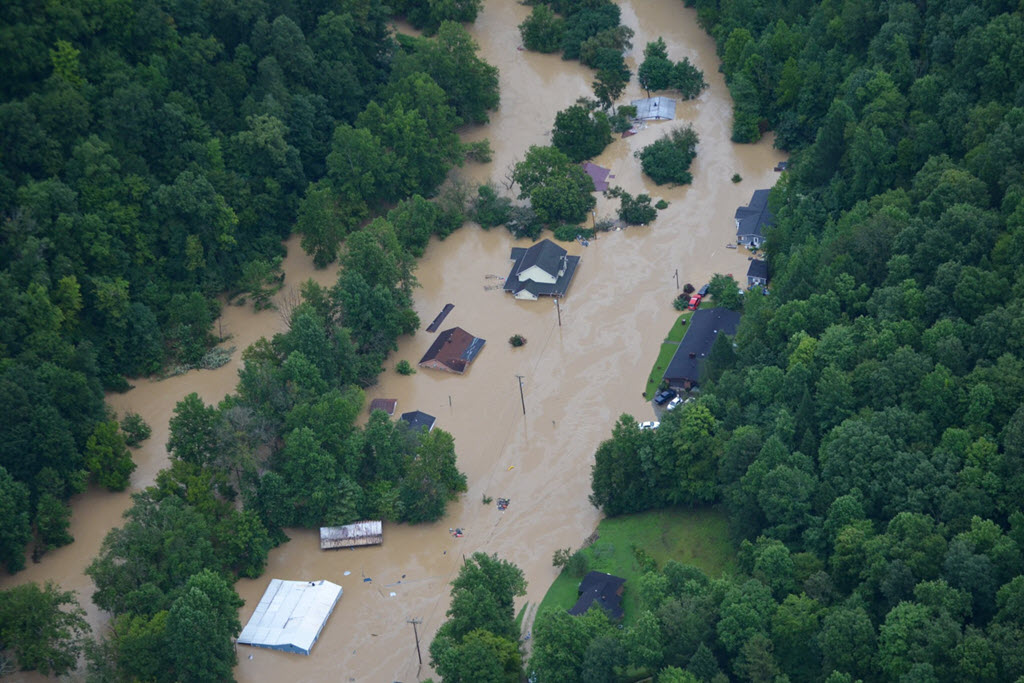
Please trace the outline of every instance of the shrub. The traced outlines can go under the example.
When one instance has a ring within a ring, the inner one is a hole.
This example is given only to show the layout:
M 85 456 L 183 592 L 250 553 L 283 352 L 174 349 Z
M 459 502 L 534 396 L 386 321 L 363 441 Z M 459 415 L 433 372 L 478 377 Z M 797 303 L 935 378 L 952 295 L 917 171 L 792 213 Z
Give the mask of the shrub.
M 676 310 L 683 311 L 687 309 L 688 299 L 683 295 L 674 299 L 673 304 L 673 308 Z
M 416 370 L 411 365 L 408 361 L 403 359 L 398 362 L 395 367 L 395 371 L 400 375 L 407 376 L 415 374 Z
M 543 223 L 530 206 L 514 206 L 509 209 L 508 217 L 505 224 L 508 230 L 517 238 L 527 237 L 535 240 L 540 234 L 543 229 Z
M 659 185 L 667 183 L 686 184 L 692 182 L 692 174 L 688 171 L 696 154 L 696 146 L 699 140 L 697 132 L 689 125 L 684 128 L 678 128 L 635 154 L 641 161 L 643 172 Z
M 511 201 L 508 197 L 499 197 L 495 188 L 491 185 L 481 185 L 478 189 L 478 194 L 471 209 L 471 217 L 485 229 L 506 223 L 509 217 Z
M 661 199 L 655 204 L 655 208 L 659 210 L 663 210 L 667 208 L 669 205 L 669 203 L 663 199 Z
M 595 235 L 595 230 L 586 228 L 573 224 L 563 224 L 553 230 L 553 235 L 556 240 L 567 242 L 573 241 L 579 237 L 586 239 L 590 239 Z
M 511 346 L 515 347 L 519 347 L 523 346 L 527 343 L 527 339 L 523 335 L 519 334 L 515 334 L 509 338 L 509 342 Z
M 690 283 L 686 283 L 683 288 L 683 292 L 684 294 L 689 295 L 695 290 L 695 287 Z
M 570 556 L 565 566 L 565 570 L 571 575 L 577 577 L 582 577 L 589 571 L 589 559 L 582 550 L 578 550 Z
M 737 173 L 735 173 L 732 177 L 731 179 L 733 183 L 738 183 L 742 181 L 742 177 Z

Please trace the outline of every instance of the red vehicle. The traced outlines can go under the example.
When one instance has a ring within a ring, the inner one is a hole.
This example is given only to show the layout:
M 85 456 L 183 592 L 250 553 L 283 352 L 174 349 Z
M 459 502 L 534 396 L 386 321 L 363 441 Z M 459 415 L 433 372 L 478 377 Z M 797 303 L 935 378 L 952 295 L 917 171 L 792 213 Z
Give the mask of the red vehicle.
M 703 297 L 699 294 L 695 294 L 690 300 L 687 306 L 688 310 L 694 311 L 698 309 Z

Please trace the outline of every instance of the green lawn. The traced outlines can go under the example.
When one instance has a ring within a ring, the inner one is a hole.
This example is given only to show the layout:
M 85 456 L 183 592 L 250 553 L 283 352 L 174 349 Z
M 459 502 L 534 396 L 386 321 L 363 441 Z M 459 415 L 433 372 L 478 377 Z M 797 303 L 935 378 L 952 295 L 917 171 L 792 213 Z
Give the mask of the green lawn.
M 631 581 L 635 581 L 641 574 L 632 549 L 639 547 L 655 559 L 660 567 L 671 559 L 698 567 L 713 578 L 735 570 L 735 552 L 729 540 L 727 518 L 723 513 L 706 508 L 694 510 L 685 509 L 656 511 L 603 519 L 597 530 L 598 540 L 584 551 L 590 560 L 590 569 L 610 573 L 627 579 L 624 597 L 625 623 L 632 623 L 639 609 L 636 592 L 630 590 Z M 552 584 L 538 608 L 538 613 L 549 610 L 570 608 L 577 600 L 578 577 L 572 577 L 563 572 Z
M 654 397 L 665 371 L 686 331 L 686 323 L 692 315 L 692 311 L 686 311 L 675 321 L 669 331 L 665 341 L 662 345 L 657 359 L 647 381 L 644 396 L 650 399 Z

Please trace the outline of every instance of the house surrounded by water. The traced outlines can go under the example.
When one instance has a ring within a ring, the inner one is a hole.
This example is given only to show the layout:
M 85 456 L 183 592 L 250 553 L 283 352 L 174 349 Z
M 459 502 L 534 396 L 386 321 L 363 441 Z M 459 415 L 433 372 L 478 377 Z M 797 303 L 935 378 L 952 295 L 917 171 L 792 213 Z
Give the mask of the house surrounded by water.
M 764 241 L 764 229 L 774 224 L 774 218 L 768 207 L 769 189 L 755 190 L 748 206 L 738 208 L 735 213 L 735 219 L 737 231 L 737 243 L 758 249 Z
M 689 391 L 699 383 L 703 366 L 718 336 L 722 334 L 735 335 L 740 319 L 740 313 L 724 308 L 701 309 L 695 311 L 689 320 L 686 332 L 667 368 L 663 376 L 671 389 Z
M 547 238 L 527 248 L 512 248 L 510 256 L 513 264 L 505 283 L 504 291 L 512 293 L 517 299 L 535 300 L 542 296 L 563 297 L 567 291 L 580 261 L 580 256 L 568 255 L 567 251 Z
M 440 333 L 418 364 L 421 367 L 440 370 L 459 374 L 463 374 L 482 349 L 486 340 L 476 337 L 459 327 L 454 327 Z
M 748 268 L 747 277 L 747 281 L 748 287 L 761 286 L 767 286 L 768 282 L 768 265 L 765 260 L 757 259 L 752 259 Z
M 382 524 L 381 520 L 368 520 L 340 526 L 328 527 L 320 527 L 320 546 L 322 550 L 359 547 L 373 545 L 380 545 L 383 541 Z

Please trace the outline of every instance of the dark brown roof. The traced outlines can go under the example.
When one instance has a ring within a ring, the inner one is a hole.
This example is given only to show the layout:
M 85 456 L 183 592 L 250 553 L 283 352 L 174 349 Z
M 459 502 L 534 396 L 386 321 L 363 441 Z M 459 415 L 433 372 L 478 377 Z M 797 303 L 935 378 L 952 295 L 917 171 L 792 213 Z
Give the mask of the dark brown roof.
M 436 360 L 456 372 L 462 373 L 474 359 L 484 344 L 486 340 L 475 337 L 458 326 L 441 332 L 426 353 L 421 359 L 419 365 L 432 360 Z
M 397 407 L 397 399 L 374 399 L 370 402 L 369 409 L 370 411 L 377 410 L 382 410 L 390 416 L 393 415 Z

